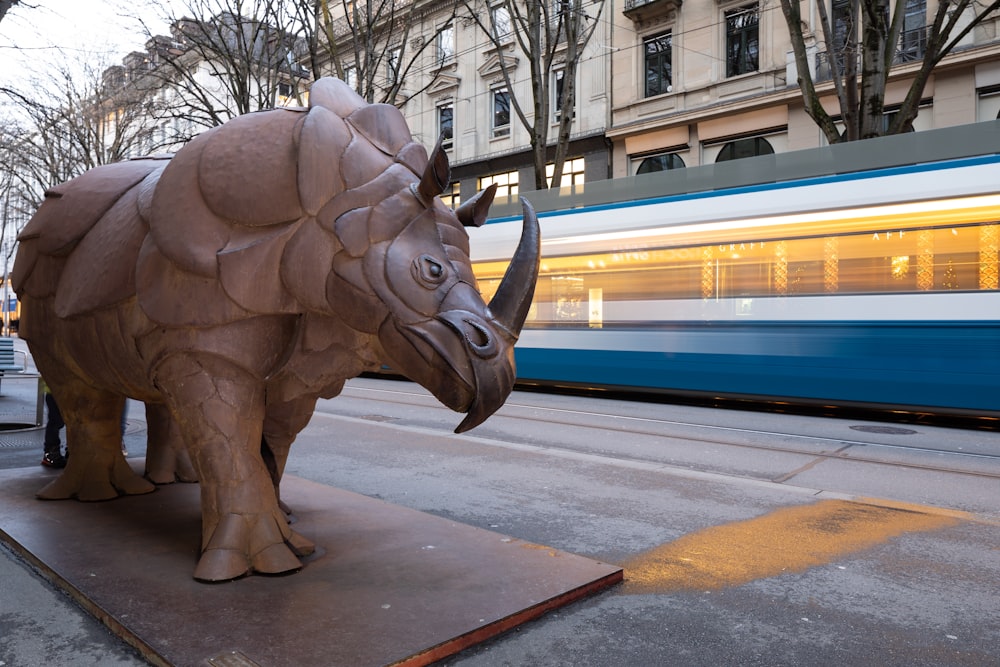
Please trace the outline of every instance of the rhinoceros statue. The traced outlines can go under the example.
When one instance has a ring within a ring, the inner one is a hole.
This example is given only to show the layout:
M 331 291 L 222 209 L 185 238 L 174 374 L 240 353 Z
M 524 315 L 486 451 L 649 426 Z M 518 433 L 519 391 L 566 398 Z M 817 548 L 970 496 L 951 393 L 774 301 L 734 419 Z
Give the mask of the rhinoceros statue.
M 525 319 L 538 273 L 539 231 L 536 216 L 525 202 L 522 238 L 500 287 L 487 306 L 470 267 L 467 225 L 483 224 L 495 190 L 488 188 L 453 212 L 437 198 L 449 181 L 449 162 L 439 143 L 430 156 L 412 137 L 400 112 L 390 105 L 369 105 L 340 80 L 322 78 L 311 87 L 310 108 L 273 110 L 239 117 L 196 137 L 173 156 L 153 157 L 98 167 L 53 189 L 20 235 L 13 286 L 23 304 L 20 330 L 67 423 L 68 466 L 38 494 L 43 499 L 101 500 L 152 491 L 157 483 L 198 480 L 201 485 L 202 541 L 195 579 L 219 582 L 251 574 L 296 571 L 315 545 L 291 529 L 277 490 L 291 443 L 311 417 L 317 398 L 337 396 L 346 380 L 385 364 L 424 386 L 447 407 L 467 414 L 456 431 L 474 428 L 503 404 L 515 381 L 513 347 Z M 119 421 L 126 396 L 146 403 L 149 432 L 145 478 L 135 474 L 121 453 Z

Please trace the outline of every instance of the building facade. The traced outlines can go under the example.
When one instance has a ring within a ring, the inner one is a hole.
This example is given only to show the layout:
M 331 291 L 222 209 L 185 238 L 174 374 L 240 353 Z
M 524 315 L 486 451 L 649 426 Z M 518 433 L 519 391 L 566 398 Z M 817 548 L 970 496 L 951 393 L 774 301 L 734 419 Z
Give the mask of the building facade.
M 738 0 L 627 0 L 612 13 L 612 123 L 607 135 L 613 144 L 612 175 L 621 177 L 652 170 L 711 164 L 722 159 L 819 147 L 827 142 L 817 126 L 805 112 L 787 25 L 779 3 Z M 952 52 L 937 65 L 925 88 L 914 130 L 918 131 L 996 119 L 1000 106 L 1000 43 L 996 16 L 973 29 Z M 926 43 L 926 28 L 938 6 L 931 0 L 906 0 L 903 28 L 885 98 L 887 114 L 900 104 L 918 70 Z M 831 116 L 840 113 L 815 0 L 802 3 L 803 30 L 811 71 L 824 108 Z M 834 0 L 826 7 L 835 20 L 842 1 Z
M 706 165 L 728 159 L 818 147 L 827 142 L 805 110 L 787 26 L 779 4 L 747 0 L 587 0 L 581 5 L 584 19 L 598 24 L 577 58 L 576 99 L 562 186 L 567 186 L 661 170 Z M 400 107 L 416 139 L 430 147 L 442 136 L 452 164 L 453 187 L 444 197 L 453 204 L 496 182 L 499 200 L 534 188 L 531 136 L 513 108 L 516 98 L 531 117 L 532 81 L 530 57 L 512 26 L 510 0 L 389 0 L 367 3 L 367 8 L 392 6 L 392 21 L 383 17 L 385 31 L 372 24 L 362 36 L 348 16 L 334 17 L 335 48 L 325 49 L 314 77 L 339 74 L 363 92 L 366 85 L 393 95 L 387 100 Z M 1000 110 L 1000 17 L 992 17 L 971 30 L 934 71 L 926 84 L 914 130 L 919 131 L 996 119 Z M 901 102 L 919 68 L 926 40 L 926 28 L 938 6 L 931 0 L 905 0 L 906 17 L 886 95 L 887 115 Z M 227 94 L 211 64 L 185 45 L 185 31 L 178 24 L 170 37 L 150 39 L 145 52 L 132 53 L 114 75 L 130 79 L 161 67 L 164 53 L 174 57 L 182 50 L 203 91 L 218 87 L 212 106 L 225 108 Z M 815 0 L 802 3 L 803 30 L 811 71 L 826 111 L 839 113 Z M 213 124 L 213 119 L 173 113 L 159 118 L 150 145 L 162 146 Z M 557 54 L 550 72 L 550 154 L 561 114 L 556 96 L 564 78 L 565 54 Z M 300 104 L 302 97 L 290 93 L 303 87 L 309 76 L 284 74 L 275 104 Z M 186 104 L 178 90 L 165 86 L 158 107 L 172 110 Z M 827 0 L 833 17 L 846 6 L 843 0 Z
M 514 111 L 514 97 L 530 112 L 532 105 L 530 56 L 520 49 L 506 3 L 478 0 L 466 4 L 437 0 L 402 4 L 410 33 L 401 36 L 396 29 L 381 35 L 363 35 L 375 48 L 394 55 L 384 58 L 376 78 L 384 89 L 390 88 L 397 73 L 401 78 L 399 95 L 392 101 L 400 107 L 416 140 L 432 147 L 441 135 L 451 135 L 443 141 L 451 161 L 455 197 L 466 198 L 495 181 L 499 198 L 535 187 L 529 133 Z M 563 184 L 569 185 L 609 178 L 610 152 L 606 136 L 610 119 L 610 62 L 607 49 L 612 24 L 603 17 L 577 59 L 576 102 Z M 352 40 L 360 38 L 350 28 L 351 20 L 342 16 L 335 23 L 338 40 L 336 52 L 344 55 L 340 64 L 346 80 L 355 84 L 359 65 Z M 555 97 L 561 86 L 566 55 L 557 52 L 550 76 L 550 141 L 554 141 L 560 112 Z M 327 59 L 320 74 L 333 75 L 337 68 Z M 585 9 L 595 16 L 601 3 L 587 3 Z M 364 63 L 371 68 L 378 59 L 369 54 Z M 495 30 L 496 42 L 485 30 Z
M 739 0 L 599 0 L 583 4 L 583 11 L 601 22 L 579 59 L 576 84 L 578 92 L 566 184 L 630 176 L 648 171 L 709 164 L 727 159 L 823 146 L 826 142 L 817 125 L 805 114 L 788 28 L 779 3 Z M 485 1 L 466 6 L 445 2 L 428 2 L 418 12 L 409 38 L 427 45 L 417 65 L 406 72 L 404 114 L 418 139 L 431 146 L 442 131 L 453 132 L 448 148 L 462 197 L 491 182 L 499 182 L 501 195 L 533 188 L 528 135 L 504 96 L 530 100 L 528 59 L 512 37 L 505 44 L 505 56 L 516 90 L 506 90 L 496 46 L 468 14 L 470 6 L 481 18 L 503 10 L 503 3 Z M 996 17 L 974 28 L 936 68 L 926 86 L 914 129 L 918 131 L 995 119 L 1000 108 L 1000 36 Z M 886 96 L 888 115 L 902 100 L 921 64 L 927 29 L 938 6 L 931 0 L 906 0 L 905 19 Z M 802 3 L 803 28 L 811 70 L 826 111 L 839 113 L 815 0 Z M 832 0 L 827 12 L 845 11 L 843 0 Z M 559 77 L 558 66 L 548 76 Z

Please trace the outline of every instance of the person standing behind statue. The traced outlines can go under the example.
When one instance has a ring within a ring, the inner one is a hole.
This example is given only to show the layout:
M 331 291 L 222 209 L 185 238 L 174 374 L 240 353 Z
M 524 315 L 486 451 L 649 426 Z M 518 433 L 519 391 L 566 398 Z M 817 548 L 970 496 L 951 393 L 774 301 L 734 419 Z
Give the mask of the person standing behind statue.
M 45 403 L 48 411 L 48 415 L 45 427 L 44 442 L 44 451 L 41 465 L 54 468 L 63 468 L 66 464 L 66 459 L 61 450 L 60 432 L 65 424 L 55 399 L 43 378 L 42 381 Z
M 65 467 L 68 454 L 68 447 L 65 456 L 61 450 L 60 431 L 66 425 L 53 395 L 42 378 L 45 404 L 48 411 L 48 417 L 45 428 L 44 451 L 41 465 L 48 467 L 59 468 Z M 128 453 L 124 440 L 127 424 L 128 403 L 126 399 L 122 412 L 120 427 L 122 439 L 121 447 L 122 455 L 127 457 Z
M 120 428 L 122 440 L 121 447 L 122 455 L 126 457 L 128 456 L 128 451 L 124 439 L 127 427 L 128 404 L 128 400 L 126 397 L 123 407 L 121 417 Z

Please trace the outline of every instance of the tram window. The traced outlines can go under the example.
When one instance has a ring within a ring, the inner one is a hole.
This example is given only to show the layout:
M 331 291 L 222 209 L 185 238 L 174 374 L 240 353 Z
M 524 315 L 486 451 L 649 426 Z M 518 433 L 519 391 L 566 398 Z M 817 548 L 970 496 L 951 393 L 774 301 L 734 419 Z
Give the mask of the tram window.
M 884 230 L 818 237 L 759 240 L 543 258 L 531 322 L 573 326 L 588 325 L 587 305 L 593 290 L 600 290 L 605 325 L 613 324 L 616 303 L 681 299 L 783 297 L 816 295 L 998 289 L 1000 266 L 1000 225 L 993 223 L 955 227 Z M 506 262 L 492 262 L 475 266 L 485 298 L 490 299 L 506 268 Z

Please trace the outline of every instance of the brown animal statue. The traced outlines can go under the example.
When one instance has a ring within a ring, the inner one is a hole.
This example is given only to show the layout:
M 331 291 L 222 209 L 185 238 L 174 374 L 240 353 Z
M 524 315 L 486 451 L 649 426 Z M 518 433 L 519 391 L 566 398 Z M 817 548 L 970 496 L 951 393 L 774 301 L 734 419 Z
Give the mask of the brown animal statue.
M 311 417 L 317 398 L 337 396 L 347 379 L 385 364 L 421 384 L 449 408 L 468 414 L 456 430 L 473 429 L 502 405 L 515 382 L 513 347 L 525 319 L 539 270 L 539 228 L 529 204 L 525 203 L 523 236 L 502 284 L 488 306 L 482 299 L 470 265 L 467 226 L 483 224 L 495 190 L 488 188 L 454 212 L 437 198 L 449 181 L 448 159 L 439 144 L 430 157 L 412 138 L 401 114 L 391 105 L 369 105 L 338 79 L 321 79 L 312 86 L 309 109 L 274 110 L 242 116 L 198 136 L 172 157 L 154 157 L 99 167 L 53 189 L 22 233 L 13 273 L 14 288 L 23 303 L 20 329 L 67 422 L 68 464 L 62 474 L 37 494 L 44 499 L 100 500 L 152 491 L 155 483 L 198 480 L 201 484 L 202 551 L 194 577 L 217 582 L 248 574 L 296 571 L 314 545 L 291 529 L 277 491 L 291 443 Z M 145 479 L 135 474 L 121 453 L 119 420 L 126 396 L 146 403 L 149 429 Z

